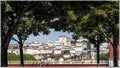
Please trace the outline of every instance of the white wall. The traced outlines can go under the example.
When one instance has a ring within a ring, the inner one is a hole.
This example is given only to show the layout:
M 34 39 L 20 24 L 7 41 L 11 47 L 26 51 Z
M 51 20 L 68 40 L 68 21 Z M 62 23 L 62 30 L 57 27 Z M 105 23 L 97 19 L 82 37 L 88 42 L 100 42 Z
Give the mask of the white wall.
M 35 54 L 39 54 L 40 52 L 41 51 L 31 49 L 27 49 L 23 51 L 25 52 L 23 53 L 27 54 L 31 54 L 31 55 Z

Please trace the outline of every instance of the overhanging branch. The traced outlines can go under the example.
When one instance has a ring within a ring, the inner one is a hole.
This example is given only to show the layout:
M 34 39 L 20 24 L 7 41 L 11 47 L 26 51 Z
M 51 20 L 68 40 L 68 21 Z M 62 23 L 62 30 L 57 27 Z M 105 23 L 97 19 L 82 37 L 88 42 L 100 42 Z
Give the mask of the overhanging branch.
M 12 40 L 16 41 L 18 43 L 20 42 L 15 38 L 13 36 Z
M 104 35 L 110 43 L 111 44 L 113 45 L 112 41 L 110 41 L 110 40 L 106 34 L 104 32 Z

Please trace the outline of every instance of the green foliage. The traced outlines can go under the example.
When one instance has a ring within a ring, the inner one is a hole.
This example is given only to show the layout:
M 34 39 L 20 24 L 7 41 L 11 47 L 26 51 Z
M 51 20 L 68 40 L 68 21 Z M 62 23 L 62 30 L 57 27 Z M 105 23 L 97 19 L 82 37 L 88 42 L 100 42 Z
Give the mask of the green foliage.
M 89 38 L 90 42 L 94 43 L 95 39 L 94 41 L 96 35 L 100 35 L 98 34 L 102 35 L 101 39 L 104 40 L 104 38 L 106 38 L 107 36 L 107 38 L 111 37 L 113 30 L 113 28 L 115 32 L 114 32 L 117 37 L 119 33 L 118 33 L 119 31 L 118 30 L 119 10 L 118 12 L 119 8 L 119 4 L 116 2 L 106 2 L 102 3 L 102 2 L 98 4 L 97 2 L 90 2 L 92 3 L 86 2 L 89 6 L 88 8 L 83 8 L 87 10 L 82 11 L 78 11 L 77 13 L 77 11 L 75 12 L 79 15 L 76 16 L 78 16 L 77 20 L 76 20 L 74 25 L 70 23 L 68 24 L 74 27 L 73 28 L 69 30 L 74 33 L 73 38 L 76 38 L 74 39 L 81 37 L 79 36 L 83 36 Z M 114 23 L 115 27 L 112 26 L 114 21 L 115 25 Z M 95 3 L 97 4 L 99 5 L 95 5 Z M 81 14 L 82 13 L 84 14 Z
M 8 53 L 8 60 L 11 61 L 16 61 L 20 60 L 20 55 L 17 55 L 13 53 Z M 28 54 L 24 54 L 23 57 L 24 57 L 24 61 L 27 60 L 35 60 L 33 56 Z
M 12 11 L 12 8 L 7 1 L 3 1 L 1 2 L 2 6 L 3 7 L 5 8 L 3 10 L 6 12 Z
M 67 11 L 69 19 L 72 20 L 77 20 L 77 18 L 74 12 L 75 11 Z
M 39 32 L 43 32 L 43 34 L 49 34 L 49 29 L 52 28 L 56 30 L 57 31 L 63 30 L 64 31 L 72 32 L 74 33 L 73 37 L 76 38 L 77 38 L 81 36 L 89 37 L 87 38 L 93 37 L 97 34 L 102 33 L 102 29 L 101 31 L 100 28 L 104 29 L 104 33 L 105 31 L 109 37 L 110 36 L 112 27 L 109 25 L 112 25 L 113 21 L 117 24 L 118 24 L 118 14 L 119 4 L 116 0 L 116 2 L 107 1 L 103 2 L 86 2 L 70 2 L 48 2 L 27 2 L 28 1 L 22 2 L 15 2 L 5 1 L 7 2 L 2 2 L 2 15 L 3 19 L 2 20 L 3 30 L 6 31 L 5 34 L 3 34 L 4 36 L 7 32 L 8 31 L 13 29 L 10 29 L 15 27 L 16 32 L 13 34 L 22 33 L 23 33 L 23 36 L 25 35 L 27 37 L 22 37 L 23 38 L 29 37 L 27 36 L 26 35 L 32 34 L 36 35 L 34 36 L 39 35 Z M 60 19 L 56 21 L 52 21 L 56 18 Z M 114 30 L 117 32 L 118 32 L 118 30 Z M 104 35 L 103 33 L 102 35 Z M 100 26 L 102 27 L 99 27 Z
M 1 8 L 6 10 L 2 11 L 2 13 L 7 15 L 1 17 L 3 17 L 8 16 L 5 18 L 4 25 L 4 29 L 2 30 L 8 31 L 11 27 L 11 23 L 16 24 L 14 23 L 19 23 L 15 25 L 12 27 L 14 27 L 17 25 L 16 29 L 17 29 L 15 33 L 14 34 L 22 33 L 24 35 L 19 35 L 21 36 L 25 36 L 21 38 L 25 38 L 29 37 L 26 35 L 34 34 L 35 36 L 40 34 L 39 33 L 39 32 L 43 32 L 43 34 L 48 34 L 50 33 L 49 30 L 51 28 L 55 29 L 57 31 L 63 30 L 64 31 L 72 32 L 74 33 L 73 37 L 76 38 L 77 38 L 81 36 L 89 37 L 87 38 L 93 37 L 97 34 L 101 33 L 102 32 L 99 28 L 99 25 L 101 25 L 100 29 L 101 28 L 103 28 L 108 35 L 110 36 L 111 32 L 111 28 L 112 29 L 110 25 L 112 22 L 112 20 L 115 21 L 116 24 L 118 24 L 118 6 L 119 6 L 118 2 L 112 2 L 108 1 L 102 2 L 81 2 L 12 2 L 6 1 L 8 2 L 3 2 L 2 6 L 3 7 Z M 13 9 L 12 10 L 12 12 L 9 12 L 16 18 L 13 18 L 8 14 L 4 11 L 7 10 Z M 55 19 L 56 18 L 60 19 L 56 21 L 51 21 Z M 18 11 L 21 11 L 21 14 L 19 14 L 20 12 Z M 107 29 L 104 27 L 108 27 Z M 14 19 L 14 22 L 10 22 L 13 21 Z M 23 14 L 22 12 L 23 10 Z M 2 20 L 4 20 L 3 18 Z M 7 20 L 8 18 L 8 22 Z M 21 6 L 18 6 L 19 5 Z M 5 6 L 7 7 L 4 7 Z
M 108 60 L 109 58 L 109 53 L 104 53 L 100 54 L 100 60 Z
M 24 56 L 23 54 L 24 60 L 35 60 L 33 56 L 28 54 L 24 54 Z
M 19 56 L 12 53 L 8 53 L 8 61 L 10 61 L 14 60 L 15 61 L 20 60 Z

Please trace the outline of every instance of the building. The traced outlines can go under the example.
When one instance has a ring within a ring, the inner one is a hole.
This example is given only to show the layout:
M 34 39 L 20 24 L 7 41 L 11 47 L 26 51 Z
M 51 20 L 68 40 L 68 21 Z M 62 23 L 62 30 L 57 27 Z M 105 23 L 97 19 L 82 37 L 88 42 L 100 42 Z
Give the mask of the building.
M 100 48 L 100 53 L 109 53 L 109 43 L 105 42 L 106 43 L 101 43 Z
M 54 47 L 55 42 L 53 41 L 48 41 L 46 44 L 50 47 Z
M 68 37 L 64 36 L 59 36 L 57 40 L 55 42 L 55 46 L 58 45 L 67 46 L 71 46 L 71 41 L 73 40 Z
M 72 57 L 72 60 L 82 61 L 80 60 L 85 59 L 95 59 L 96 57 L 96 52 L 94 50 L 94 46 L 93 44 L 89 44 L 89 40 L 85 38 L 81 37 L 77 40 L 76 40 L 75 44 L 71 43 L 74 41 L 70 38 L 65 36 L 59 36 L 57 40 L 55 41 L 49 41 L 45 43 L 39 41 L 35 41 L 31 43 L 25 43 L 23 46 L 23 50 L 24 54 L 29 54 L 33 55 L 36 60 L 40 60 L 40 59 L 52 61 L 50 60 L 55 60 L 57 61 L 61 59 L 59 58 L 63 58 L 66 62 L 66 60 L 70 60 Z M 19 54 L 19 45 L 15 44 L 13 45 L 15 46 L 9 46 L 8 49 L 8 53 L 12 53 Z M 108 52 L 109 48 L 108 49 L 108 44 L 106 43 L 102 43 L 100 48 L 101 52 L 100 50 L 101 54 L 103 52 Z

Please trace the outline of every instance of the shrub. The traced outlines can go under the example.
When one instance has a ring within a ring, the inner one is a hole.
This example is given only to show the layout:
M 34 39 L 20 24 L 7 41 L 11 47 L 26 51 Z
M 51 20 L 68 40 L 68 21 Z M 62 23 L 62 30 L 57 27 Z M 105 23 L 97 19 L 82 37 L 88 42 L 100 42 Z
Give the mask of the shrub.
M 110 53 L 104 53 L 100 54 L 100 60 L 108 60 L 109 54 Z

